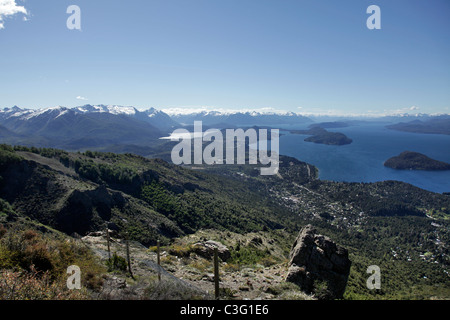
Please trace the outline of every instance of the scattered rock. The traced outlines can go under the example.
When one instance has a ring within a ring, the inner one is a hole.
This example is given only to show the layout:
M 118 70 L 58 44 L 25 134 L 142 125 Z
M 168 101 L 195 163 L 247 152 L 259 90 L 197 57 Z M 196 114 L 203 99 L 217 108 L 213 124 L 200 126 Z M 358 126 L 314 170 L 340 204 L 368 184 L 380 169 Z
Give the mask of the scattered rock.
M 93 231 L 88 233 L 87 236 L 92 237 L 102 237 L 106 238 L 106 231 L 104 230 L 100 230 L 98 231 Z M 120 236 L 118 232 L 114 230 L 108 229 L 108 231 L 110 239 L 115 238 L 120 238 Z
M 307 225 L 300 232 L 291 250 L 288 273 L 286 281 L 296 283 L 304 292 L 314 294 L 320 299 L 339 299 L 343 297 L 350 269 L 351 263 L 348 257 L 348 251 L 344 248 L 338 245 L 329 238 L 325 236 L 317 234 L 315 229 L 311 225 Z
M 204 275 L 202 279 L 203 280 L 211 282 L 214 282 L 214 274 L 212 273 L 208 273 Z
M 122 299 L 125 293 L 126 287 L 127 289 L 127 284 L 125 279 L 114 276 L 108 276 L 103 282 L 101 293 L 101 298 L 105 299 L 114 300 L 118 300 Z
M 91 232 L 87 234 L 87 236 L 94 237 L 101 237 L 105 234 L 101 231 L 93 231 L 95 232 Z

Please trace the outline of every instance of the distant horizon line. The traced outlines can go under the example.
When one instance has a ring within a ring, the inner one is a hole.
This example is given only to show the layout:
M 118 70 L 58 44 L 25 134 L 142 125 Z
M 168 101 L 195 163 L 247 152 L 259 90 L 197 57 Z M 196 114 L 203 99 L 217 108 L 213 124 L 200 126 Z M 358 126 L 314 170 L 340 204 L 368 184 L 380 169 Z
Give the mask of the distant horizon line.
M 133 108 L 140 112 L 143 112 L 152 109 L 163 112 L 170 116 L 178 116 L 205 113 L 216 113 L 224 115 L 235 114 L 239 113 L 243 114 L 250 113 L 255 113 L 269 115 L 284 115 L 291 114 L 308 117 L 335 117 L 339 118 L 350 117 L 354 118 L 358 117 L 367 118 L 397 117 L 444 116 L 450 116 L 450 112 L 435 112 L 431 113 L 423 112 L 416 112 L 412 113 L 407 110 L 399 110 L 387 112 L 379 112 L 371 111 L 364 113 L 358 113 L 352 112 L 344 113 L 327 111 L 319 112 L 303 112 L 288 110 L 267 107 L 257 108 L 246 108 L 240 109 L 204 106 L 182 107 L 164 107 L 160 108 L 154 107 L 136 107 L 131 105 L 107 104 L 92 104 L 86 103 L 84 104 L 72 107 L 67 107 L 62 105 L 58 105 L 50 107 L 38 107 L 34 108 L 14 106 L 1 108 L 2 111 L 16 107 L 22 110 L 43 110 L 59 108 L 74 109 L 89 106 L 99 106 L 125 108 Z

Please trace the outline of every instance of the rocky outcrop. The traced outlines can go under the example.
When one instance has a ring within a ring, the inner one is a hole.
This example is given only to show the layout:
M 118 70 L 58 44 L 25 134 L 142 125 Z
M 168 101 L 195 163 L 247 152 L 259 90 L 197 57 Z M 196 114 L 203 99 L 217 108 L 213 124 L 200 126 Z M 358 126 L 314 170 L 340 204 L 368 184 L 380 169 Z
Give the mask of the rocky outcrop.
M 317 234 L 315 229 L 311 225 L 307 225 L 300 232 L 291 250 L 290 255 L 289 268 L 286 281 L 295 283 L 306 293 L 313 294 L 319 299 L 339 299 L 343 297 L 350 269 L 351 263 L 348 257 L 348 251 L 344 248 L 338 245 L 329 238 L 325 236 Z
M 209 241 L 195 243 L 193 246 L 193 251 L 199 255 L 205 258 L 210 259 L 213 257 L 214 253 L 214 248 L 218 248 L 218 257 L 223 261 L 227 261 L 231 256 L 231 254 L 228 248 L 224 245 L 223 244 L 216 241 L 208 240 Z

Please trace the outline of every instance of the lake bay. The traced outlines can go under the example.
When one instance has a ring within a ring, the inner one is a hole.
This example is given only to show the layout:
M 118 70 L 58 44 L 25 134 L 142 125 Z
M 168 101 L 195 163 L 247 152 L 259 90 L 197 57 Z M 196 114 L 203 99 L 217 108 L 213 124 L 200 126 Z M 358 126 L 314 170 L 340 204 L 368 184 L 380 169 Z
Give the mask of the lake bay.
M 343 133 L 353 140 L 352 144 L 339 146 L 317 144 L 303 141 L 308 135 L 292 134 L 283 130 L 280 139 L 280 154 L 291 156 L 316 166 L 319 170 L 319 176 L 321 180 L 326 180 L 352 182 L 372 182 L 388 180 L 394 180 L 403 181 L 429 191 L 438 192 L 450 192 L 450 171 L 432 171 L 396 170 L 385 167 L 383 163 L 388 159 L 399 154 L 404 151 L 413 151 L 422 153 L 434 159 L 450 163 L 450 135 L 424 134 L 410 133 L 391 130 L 385 128 L 385 124 L 367 124 L 327 130 Z

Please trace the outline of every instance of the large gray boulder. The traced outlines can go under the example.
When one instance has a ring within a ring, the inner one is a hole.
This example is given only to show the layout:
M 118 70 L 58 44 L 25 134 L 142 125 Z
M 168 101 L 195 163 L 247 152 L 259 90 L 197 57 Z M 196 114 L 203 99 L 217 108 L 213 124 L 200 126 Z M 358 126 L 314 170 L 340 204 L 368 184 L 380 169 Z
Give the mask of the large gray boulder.
M 292 247 L 290 254 L 289 268 L 286 281 L 295 283 L 306 293 L 313 294 L 319 299 L 342 299 L 346 286 L 350 269 L 351 263 L 348 257 L 348 251 L 344 248 L 338 245 L 329 238 L 323 235 L 317 234 L 315 229 L 310 225 L 306 225 L 300 232 L 295 242 Z
M 216 241 L 209 240 L 204 242 L 199 242 L 193 245 L 193 251 L 199 255 L 205 258 L 210 259 L 214 256 L 214 249 L 217 248 L 218 250 L 218 256 L 222 261 L 226 261 L 231 258 L 231 254 L 229 250 L 226 246 L 221 243 Z

